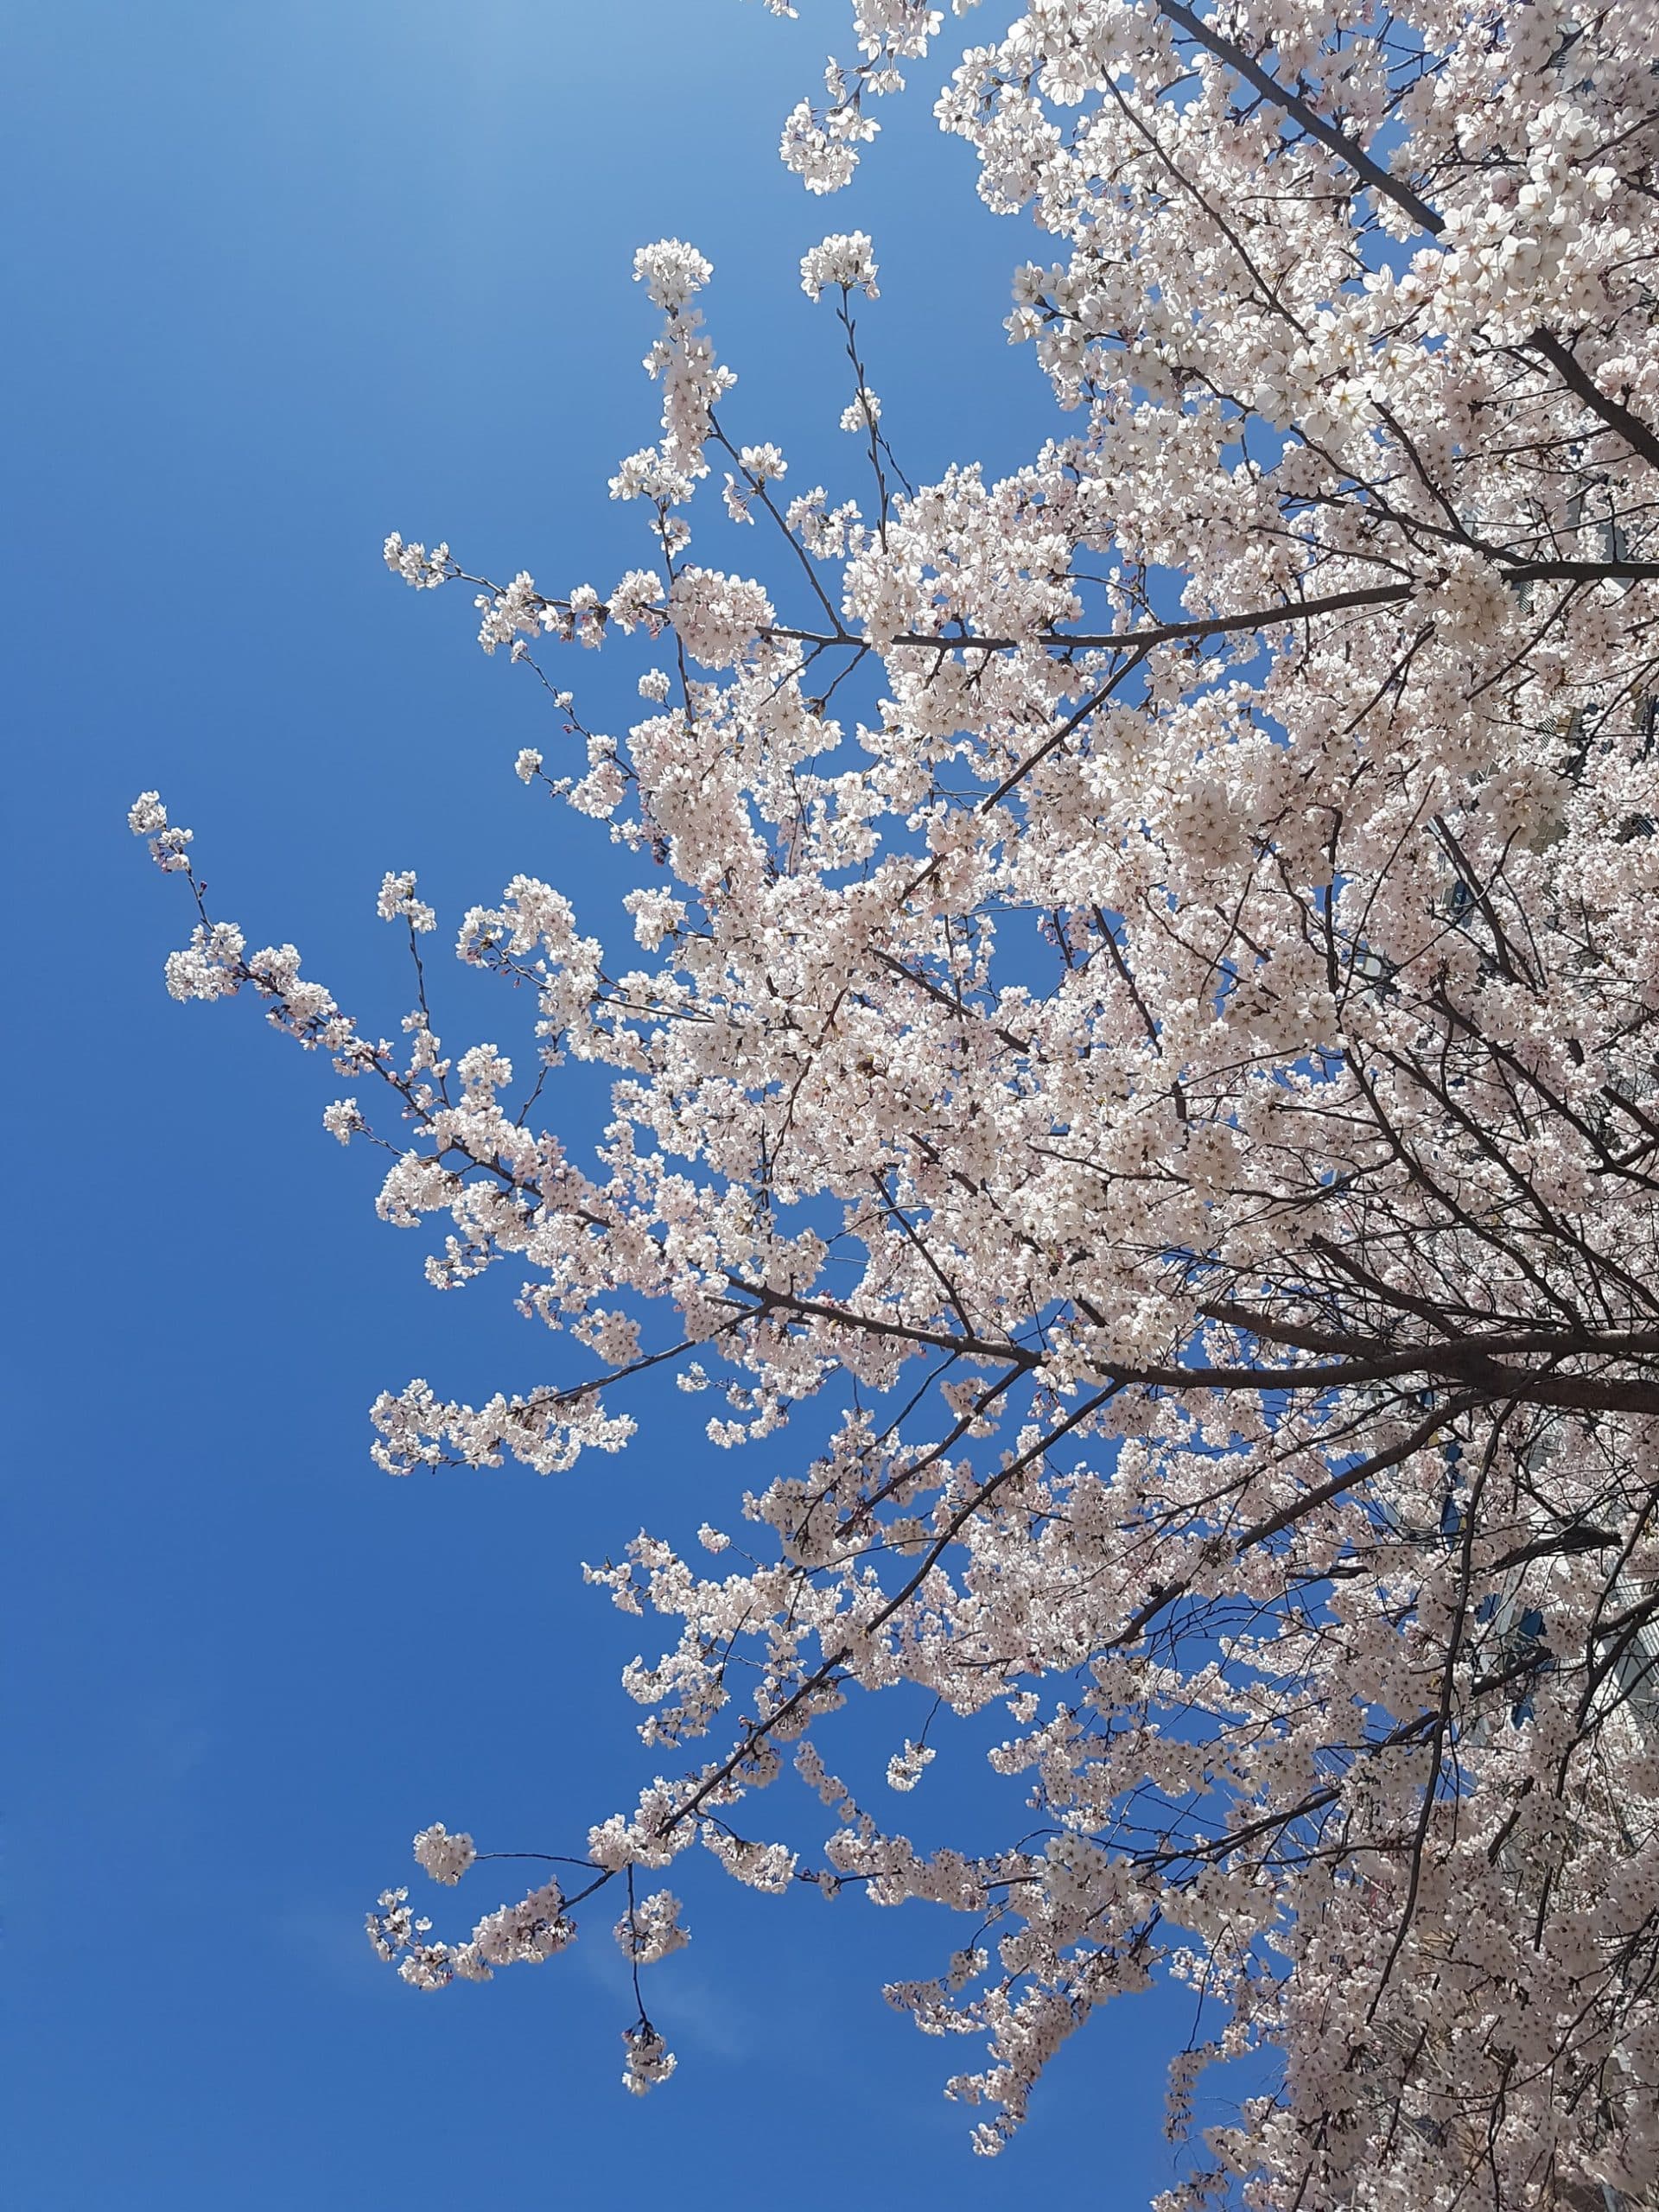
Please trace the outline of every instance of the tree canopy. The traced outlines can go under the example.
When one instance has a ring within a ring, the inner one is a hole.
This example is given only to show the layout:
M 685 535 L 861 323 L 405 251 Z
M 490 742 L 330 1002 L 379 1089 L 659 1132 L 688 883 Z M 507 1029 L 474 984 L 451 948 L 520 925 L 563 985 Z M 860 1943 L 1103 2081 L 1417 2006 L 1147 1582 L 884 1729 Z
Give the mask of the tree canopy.
M 588 1578 L 669 1627 L 661 1656 L 627 1673 L 659 1772 L 517 1904 L 443 1936 L 392 1889 L 370 1919 L 376 1945 L 423 1989 L 550 1957 L 601 1913 L 639 1969 L 685 1941 L 665 1872 L 701 1846 L 741 1882 L 936 1901 L 969 1918 L 937 1978 L 887 1992 L 925 2029 L 989 2047 L 949 2085 L 1001 2149 L 1052 2051 L 1101 2004 L 1171 1977 L 1195 1991 L 1199 2029 L 1172 2062 L 1169 2123 L 1190 2164 L 1159 2208 L 1531 2207 L 1640 2196 L 1659 2182 L 1659 760 L 1658 349 L 1653 332 L 1659 10 L 1416 0 L 1387 12 L 1303 0 L 1037 0 L 1000 40 L 969 50 L 936 111 L 976 153 L 988 204 L 1033 215 L 1054 255 L 1016 271 L 1009 336 L 1033 347 L 1061 410 L 1052 439 L 1014 474 L 907 478 L 864 365 L 877 247 L 860 232 L 826 236 L 799 271 L 848 356 L 857 493 L 802 485 L 742 416 L 699 307 L 710 264 L 676 238 L 641 249 L 662 428 L 610 480 L 642 516 L 641 565 L 608 589 L 491 581 L 440 544 L 386 542 L 409 585 L 472 589 L 481 632 L 554 690 L 570 753 L 516 764 L 632 855 L 634 948 L 604 949 L 556 886 L 520 874 L 460 925 L 459 958 L 523 988 L 535 1025 L 518 1056 L 435 1033 L 421 952 L 436 918 L 410 874 L 385 877 L 380 913 L 410 938 L 419 992 L 394 1044 L 207 907 L 188 836 L 147 792 L 130 821 L 201 910 L 167 978 L 180 999 L 253 995 L 352 1088 L 324 1114 L 339 1140 L 385 1147 L 382 1216 L 438 1228 L 427 1272 L 442 1287 L 504 1262 L 556 1345 L 545 1388 L 469 1405 L 418 1379 L 376 1402 L 377 1459 L 391 1473 L 514 1460 L 550 1474 L 629 1443 L 628 1378 L 671 1363 L 721 1444 L 757 1444 L 816 1400 L 823 1438 L 755 1493 L 711 1503 L 698 1559 L 644 1535 Z M 935 1722 L 893 1742 L 888 1783 L 913 1790 L 957 1716 L 1006 1715 L 993 1766 L 1029 1782 L 1029 1815 L 995 1848 L 921 1850 L 834 1773 L 834 1715 L 853 1693 L 910 1684 L 937 1700 Z M 912 0 L 858 0 L 855 56 L 786 120 L 784 160 L 816 194 L 841 185 L 940 20 Z M 639 720 L 621 738 L 588 730 L 553 653 L 571 645 L 641 654 Z M 612 1122 L 591 1158 L 562 1142 L 546 1072 L 573 1058 L 613 1070 Z M 698 566 L 687 513 L 721 475 L 727 512 L 754 530 L 752 574 Z M 1198 2075 L 1258 2052 L 1274 2070 L 1224 2126 L 1192 2126 Z M 835 1816 L 816 1857 L 781 1840 L 766 1793 L 790 1769 Z M 645 2090 L 674 2067 L 642 1998 L 626 2078 Z M 445 1885 L 483 1854 L 434 1826 L 416 1856 Z

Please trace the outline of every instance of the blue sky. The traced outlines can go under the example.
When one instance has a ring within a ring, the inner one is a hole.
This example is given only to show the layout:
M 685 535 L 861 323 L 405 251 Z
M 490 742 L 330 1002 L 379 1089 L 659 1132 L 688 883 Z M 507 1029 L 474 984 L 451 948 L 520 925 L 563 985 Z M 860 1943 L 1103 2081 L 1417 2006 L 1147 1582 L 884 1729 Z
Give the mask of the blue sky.
M 374 1222 L 370 1162 L 322 1135 L 328 1073 L 268 1034 L 251 1008 L 177 1007 L 159 977 L 188 913 L 125 833 L 125 806 L 150 785 L 194 830 L 216 906 L 261 943 L 291 937 L 344 1003 L 390 1028 L 407 1001 L 395 937 L 372 918 L 381 871 L 414 866 L 445 927 L 522 868 L 569 890 L 588 926 L 615 928 L 622 878 L 603 839 L 513 779 L 520 745 L 555 746 L 544 699 L 524 672 L 479 656 L 464 596 L 406 593 L 379 565 L 385 531 L 449 542 L 473 565 L 604 588 L 649 550 L 604 479 L 655 428 L 653 394 L 636 367 L 653 321 L 628 272 L 636 244 L 678 233 L 715 260 L 709 322 L 742 381 L 726 412 L 743 436 L 783 442 L 798 480 L 853 486 L 832 322 L 798 290 L 798 256 L 830 227 L 874 232 L 885 296 L 864 322 L 871 373 L 912 475 L 975 456 L 1011 466 L 1056 422 L 1030 356 L 1002 342 L 1009 268 L 1038 245 L 976 205 L 969 150 L 932 130 L 927 64 L 847 195 L 812 202 L 776 162 L 779 124 L 847 30 L 839 4 L 782 23 L 736 0 L 19 0 L 4 20 L 5 544 L 16 1248 L 3 1340 L 13 1450 L 5 1866 L 7 2202 L 19 2212 L 531 2210 L 659 2195 L 687 2212 L 886 2202 L 1006 2207 L 1058 2190 L 1112 2212 L 1169 2178 L 1157 2051 L 1186 2013 L 1160 1999 L 1100 2020 L 1064 2054 L 1015 2152 L 987 2165 L 939 2088 L 974 2047 L 925 2040 L 880 2001 L 883 1978 L 935 1972 L 959 1936 L 940 1915 L 756 1897 L 695 1864 L 677 1877 L 696 1942 L 653 1977 L 652 2010 L 682 2056 L 677 2081 L 641 2105 L 616 2087 L 628 2005 L 606 1916 L 564 1960 L 429 1999 L 402 1988 L 364 1943 L 362 1912 L 434 1817 L 503 1848 L 564 1849 L 652 1770 L 614 1675 L 642 1638 L 578 1573 L 646 1523 L 680 1536 L 772 1471 L 705 1446 L 673 1394 L 650 1395 L 632 1452 L 544 1482 L 522 1471 L 394 1484 L 368 1465 L 367 1402 L 417 1373 L 456 1395 L 544 1380 L 557 1351 L 510 1315 L 505 1283 L 439 1299 L 421 1281 L 421 1243 Z M 946 1753 L 906 1808 L 918 1835 L 1009 1832 L 971 1757 Z M 526 1052 L 523 1009 L 458 969 L 436 976 L 446 1033 Z M 624 718 L 632 664 L 575 665 L 591 721 Z M 516 1892 L 483 1869 L 448 1904 L 454 1919 Z M 746 550 L 709 520 L 699 549 L 718 565 Z M 877 1740 L 849 1717 L 851 1764 Z

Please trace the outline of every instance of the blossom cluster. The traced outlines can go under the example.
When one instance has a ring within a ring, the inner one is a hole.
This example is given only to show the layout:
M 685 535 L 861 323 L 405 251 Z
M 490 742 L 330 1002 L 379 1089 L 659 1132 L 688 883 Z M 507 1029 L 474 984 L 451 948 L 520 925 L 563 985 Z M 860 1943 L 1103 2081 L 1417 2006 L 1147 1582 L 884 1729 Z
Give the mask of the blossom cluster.
M 433 1880 L 453 1886 L 471 1866 L 476 1856 L 472 1837 L 463 1834 L 450 1835 L 439 1822 L 417 1834 L 414 1840 L 414 1855 Z
M 862 232 L 827 236 L 804 256 L 800 264 L 802 289 L 816 302 L 826 289 L 860 289 L 872 301 L 879 296 L 875 281 L 877 268 L 869 236 Z

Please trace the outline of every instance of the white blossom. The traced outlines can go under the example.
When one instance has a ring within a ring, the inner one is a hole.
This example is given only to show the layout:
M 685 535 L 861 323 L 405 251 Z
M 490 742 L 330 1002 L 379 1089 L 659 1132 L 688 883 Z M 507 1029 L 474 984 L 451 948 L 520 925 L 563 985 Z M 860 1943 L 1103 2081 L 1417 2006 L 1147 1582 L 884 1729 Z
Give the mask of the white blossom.
M 345 1097 L 332 1103 L 325 1108 L 321 1117 L 324 1128 L 343 1146 L 347 1145 L 353 1135 L 363 1129 L 365 1126 L 355 1097 Z
M 681 1902 L 673 1893 L 664 1889 L 639 1898 L 616 1924 L 613 1934 L 625 1955 L 636 1966 L 655 1964 L 684 1946 L 690 1938 L 680 1923 Z
M 706 286 L 713 274 L 713 265 L 699 251 L 678 239 L 668 238 L 639 249 L 633 258 L 634 280 L 644 283 L 652 303 L 662 309 L 677 310 L 684 307 L 697 291 Z
M 434 1881 L 448 1885 L 456 1885 L 474 1863 L 476 1854 L 472 1837 L 463 1834 L 449 1834 L 442 1823 L 435 1823 L 416 1835 L 413 1845 L 415 1858 Z
M 902 1750 L 888 1761 L 886 1776 L 889 1787 L 899 1792 L 908 1792 L 916 1787 L 925 1767 L 937 1756 L 934 1748 L 913 1744 L 907 1738 Z
M 878 271 L 870 237 L 863 232 L 829 234 L 803 257 L 800 266 L 802 288 L 814 302 L 818 301 L 825 289 L 861 289 L 872 300 L 879 296 L 875 281 Z
M 383 878 L 376 907 L 380 918 L 388 921 L 405 920 L 412 931 L 422 934 L 435 928 L 435 911 L 414 896 L 417 880 L 414 871 L 388 872 Z
M 671 2077 L 678 2062 L 655 2031 L 643 2024 L 625 2033 L 627 2049 L 626 2068 L 622 2077 L 623 2086 L 634 2094 L 643 2094 Z
M 385 564 L 414 588 L 434 588 L 447 581 L 452 571 L 448 545 L 438 544 L 429 553 L 424 544 L 406 542 L 395 531 L 386 538 L 383 550 Z

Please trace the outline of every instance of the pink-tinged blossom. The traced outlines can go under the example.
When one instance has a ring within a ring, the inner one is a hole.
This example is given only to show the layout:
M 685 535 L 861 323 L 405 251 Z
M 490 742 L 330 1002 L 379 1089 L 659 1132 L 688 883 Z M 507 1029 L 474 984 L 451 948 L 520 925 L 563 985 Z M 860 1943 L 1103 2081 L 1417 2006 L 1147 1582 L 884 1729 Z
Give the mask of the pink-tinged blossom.
M 434 1881 L 453 1887 L 473 1865 L 476 1855 L 472 1837 L 464 1834 L 449 1834 L 442 1823 L 435 1823 L 415 1836 L 413 1847 L 416 1859 Z
M 671 613 L 675 630 L 692 656 L 710 669 L 733 666 L 775 619 L 772 602 L 762 588 L 752 581 L 697 568 L 687 568 L 677 575 L 671 594 Z
M 624 575 L 611 594 L 608 607 L 609 616 L 626 633 L 642 626 L 653 637 L 659 634 L 664 622 L 661 609 L 664 589 L 660 576 L 653 570 L 632 569 Z
M 626 2031 L 626 2062 L 622 2079 L 624 2087 L 632 2094 L 643 2095 L 669 2078 L 678 2063 L 659 2034 L 645 2024 Z
M 635 937 L 647 951 L 656 951 L 664 937 L 672 936 L 687 918 L 688 910 L 685 903 L 664 889 L 652 887 L 628 893 L 624 901 L 625 909 L 632 917 Z
M 630 1906 L 613 1930 L 615 1940 L 632 1964 L 641 1966 L 655 1964 L 686 1945 L 690 1934 L 680 1925 L 681 1901 L 671 1891 L 664 1890 L 645 1895 Z
M 479 1921 L 471 1941 L 480 1958 L 491 1968 L 520 1963 L 542 1964 L 575 1941 L 575 1928 L 563 1910 L 563 1897 L 558 1882 L 549 1880 L 513 1905 L 505 1905 Z

